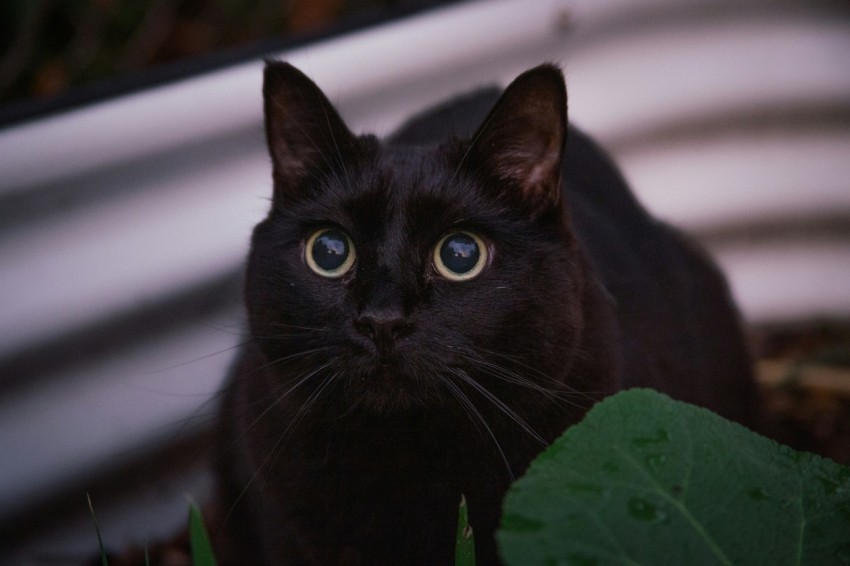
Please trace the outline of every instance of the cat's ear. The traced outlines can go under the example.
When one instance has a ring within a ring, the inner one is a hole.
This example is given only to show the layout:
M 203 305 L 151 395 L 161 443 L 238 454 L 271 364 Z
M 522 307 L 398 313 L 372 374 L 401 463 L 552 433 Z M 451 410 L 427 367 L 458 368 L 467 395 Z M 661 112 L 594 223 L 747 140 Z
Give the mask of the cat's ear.
M 356 147 L 356 138 L 347 127 L 333 106 L 316 84 L 300 71 L 288 63 L 266 62 L 263 89 L 266 133 L 268 148 L 272 159 L 275 199 L 300 194 L 308 190 L 309 184 L 323 172 L 343 168 L 345 160 Z
M 520 200 L 536 214 L 560 203 L 560 170 L 567 132 L 567 98 L 563 75 L 554 65 L 542 65 L 520 75 L 507 87 L 475 135 L 470 150 L 471 161 L 498 184 L 497 190 L 505 196 Z

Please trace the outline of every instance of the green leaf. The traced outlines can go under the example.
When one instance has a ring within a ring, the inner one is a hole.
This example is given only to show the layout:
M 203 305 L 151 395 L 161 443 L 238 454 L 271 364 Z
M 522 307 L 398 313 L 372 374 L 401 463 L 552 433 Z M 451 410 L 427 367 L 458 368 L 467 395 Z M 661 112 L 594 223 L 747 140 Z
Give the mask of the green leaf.
M 455 559 L 455 566 L 475 566 L 475 547 L 473 531 L 468 519 L 468 506 L 464 496 L 462 494 L 458 512 L 458 518 L 456 538 Z
M 202 515 L 196 504 L 190 502 L 190 514 L 189 525 L 190 545 L 192 557 L 192 564 L 195 566 L 216 566 L 216 562 L 208 534 L 203 521 Z
M 506 565 L 574 564 L 579 565 L 626 564 L 823 564 L 850 563 L 850 469 L 814 455 L 801 453 L 757 435 L 706 410 L 682 403 L 650 390 L 630 390 L 611 397 L 594 407 L 582 422 L 574 426 L 533 462 L 526 475 L 511 487 L 505 501 L 501 528 L 496 537 Z

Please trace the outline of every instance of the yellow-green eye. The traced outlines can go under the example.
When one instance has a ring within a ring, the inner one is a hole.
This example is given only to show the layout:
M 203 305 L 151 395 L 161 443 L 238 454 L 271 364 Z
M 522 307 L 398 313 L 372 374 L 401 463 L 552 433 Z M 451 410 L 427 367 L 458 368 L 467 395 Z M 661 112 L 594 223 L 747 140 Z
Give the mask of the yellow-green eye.
M 447 234 L 440 240 L 434 250 L 433 260 L 435 268 L 440 275 L 451 281 L 466 281 L 474 278 L 480 274 L 487 265 L 488 255 L 488 248 L 484 241 L 478 236 L 470 232 L 462 231 L 454 231 Z
M 308 239 L 305 246 L 305 257 L 307 265 L 316 273 L 324 277 L 331 278 L 340 277 L 348 272 L 354 264 L 355 256 L 354 247 L 349 237 L 339 229 L 330 228 L 317 230 Z

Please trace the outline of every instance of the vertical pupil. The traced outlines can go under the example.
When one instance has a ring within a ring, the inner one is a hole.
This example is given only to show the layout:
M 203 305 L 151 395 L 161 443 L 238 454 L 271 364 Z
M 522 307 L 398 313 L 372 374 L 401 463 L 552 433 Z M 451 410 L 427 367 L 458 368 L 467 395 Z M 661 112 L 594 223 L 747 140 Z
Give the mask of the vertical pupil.
M 465 234 L 459 233 L 453 235 L 446 239 L 441 247 L 440 253 L 440 257 L 445 267 L 455 273 L 462 274 L 471 271 L 478 263 L 480 256 L 480 252 L 477 242 L 470 236 Z
M 336 230 L 327 230 L 316 238 L 311 251 L 313 260 L 322 269 L 329 271 L 333 271 L 343 265 L 349 253 L 348 244 L 347 240 L 343 234 Z

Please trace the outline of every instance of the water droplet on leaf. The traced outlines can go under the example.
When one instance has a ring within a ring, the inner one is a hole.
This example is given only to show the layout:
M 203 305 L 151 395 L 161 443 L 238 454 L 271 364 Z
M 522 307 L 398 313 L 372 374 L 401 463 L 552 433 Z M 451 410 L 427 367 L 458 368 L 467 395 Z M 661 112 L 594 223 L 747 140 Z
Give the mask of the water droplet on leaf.
M 654 454 L 648 455 L 645 459 L 647 466 L 652 470 L 656 472 L 663 468 L 667 461 L 667 456 L 663 454 Z
M 635 446 L 640 447 L 657 444 L 662 444 L 668 442 L 670 439 L 669 433 L 663 429 L 658 429 L 650 436 L 633 438 L 632 442 Z
M 766 492 L 762 489 L 757 487 L 758 488 L 753 488 L 747 491 L 747 495 L 754 501 L 765 501 L 770 499 Z
M 666 513 L 653 504 L 641 498 L 633 497 L 628 502 L 628 509 L 629 515 L 636 519 L 646 522 L 657 523 L 665 521 L 667 517 Z

